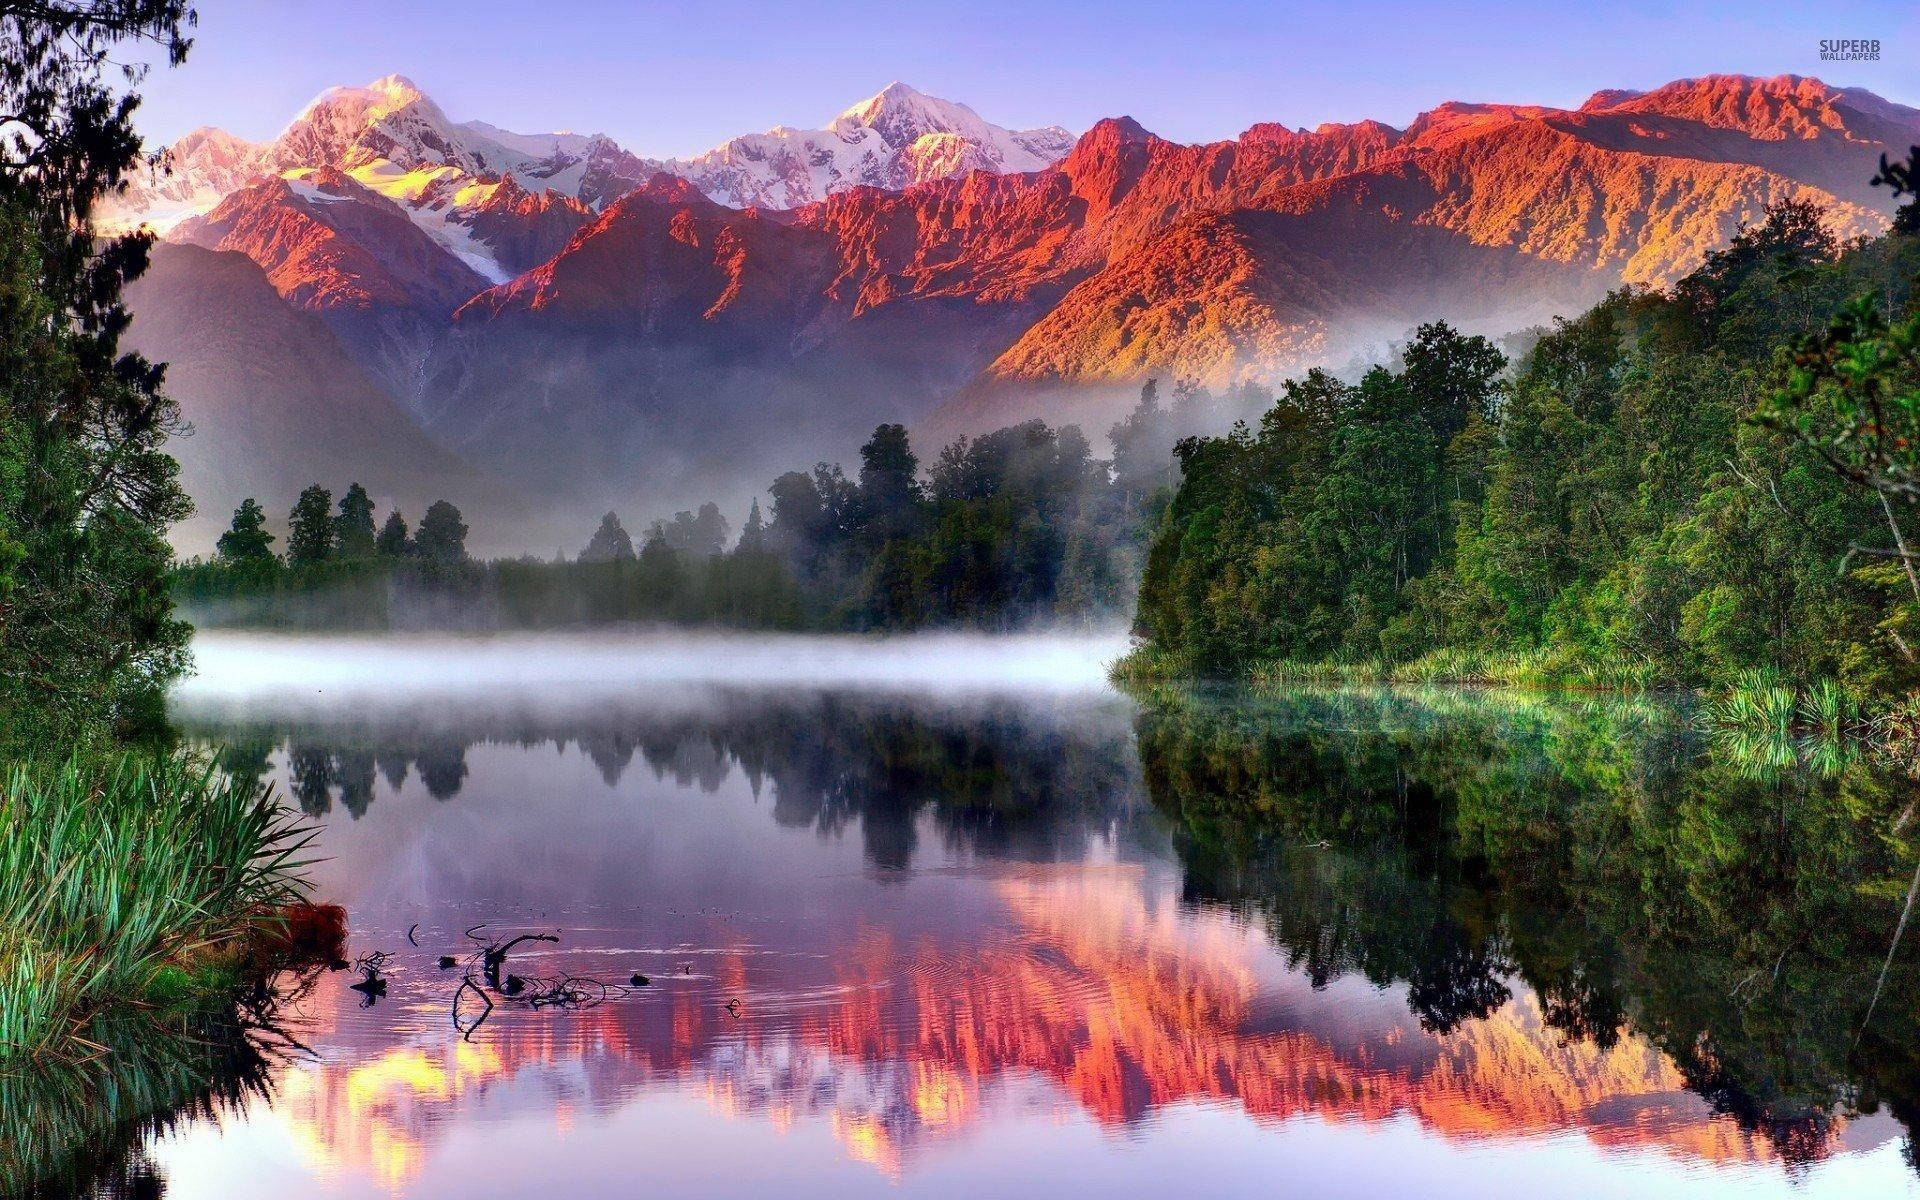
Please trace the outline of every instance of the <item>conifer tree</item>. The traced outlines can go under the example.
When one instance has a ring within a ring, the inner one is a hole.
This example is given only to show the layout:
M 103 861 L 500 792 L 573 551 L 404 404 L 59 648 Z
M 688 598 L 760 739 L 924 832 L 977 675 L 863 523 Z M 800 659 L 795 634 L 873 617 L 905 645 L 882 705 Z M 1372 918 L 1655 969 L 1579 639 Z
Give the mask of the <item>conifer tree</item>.
M 188 626 L 174 618 L 168 585 L 167 527 L 192 512 L 164 443 L 179 415 L 162 388 L 164 370 L 119 345 L 128 320 L 121 292 L 146 269 L 149 234 L 100 238 L 89 220 L 96 202 L 141 158 L 141 142 L 131 124 L 146 60 L 177 65 L 187 54 L 193 12 L 186 0 L 67 0 L 57 3 L 0 3 L 0 343 L 0 708 L 34 713 L 49 730 L 147 711 L 165 683 L 185 666 Z M 0 713 L 0 729 L 20 723 Z
M 465 541 L 468 531 L 459 509 L 446 500 L 438 500 L 430 506 L 423 517 L 414 539 L 415 552 L 422 558 L 432 562 L 457 563 L 466 561 L 467 555 Z
M 275 537 L 266 531 L 264 510 L 254 498 L 249 497 L 235 510 L 229 530 L 222 534 L 215 547 L 219 557 L 233 563 L 257 562 L 271 560 L 274 556 L 270 546 Z
M 397 509 L 388 514 L 375 540 L 375 552 L 382 557 L 389 558 L 404 557 L 410 553 L 409 529 L 403 516 Z
M 579 557 L 582 562 L 630 561 L 636 557 L 631 538 L 614 512 L 608 512 L 604 516 L 588 544 Z
M 317 485 L 312 485 L 303 490 L 291 511 L 287 548 L 288 565 L 302 566 L 320 563 L 333 557 L 336 544 L 336 532 L 331 513 L 331 492 Z
M 376 550 L 376 536 L 373 518 L 374 505 L 365 488 L 358 482 L 351 484 L 339 503 L 339 512 L 335 520 L 336 552 L 343 558 L 369 558 Z

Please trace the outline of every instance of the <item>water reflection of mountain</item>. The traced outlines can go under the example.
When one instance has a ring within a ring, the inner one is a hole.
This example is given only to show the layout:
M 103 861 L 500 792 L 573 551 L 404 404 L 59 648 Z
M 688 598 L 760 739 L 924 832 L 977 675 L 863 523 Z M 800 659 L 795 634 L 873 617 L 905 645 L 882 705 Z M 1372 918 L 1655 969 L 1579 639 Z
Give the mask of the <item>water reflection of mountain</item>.
M 1009 1108 L 1047 1122 L 1077 1112 L 1112 1130 L 1136 1125 L 1177 1104 L 1227 1105 L 1271 1126 L 1299 1116 L 1375 1123 L 1409 1115 L 1435 1136 L 1457 1141 L 1516 1140 L 1574 1131 L 1606 1148 L 1651 1150 L 1694 1164 L 1753 1163 L 1777 1157 L 1767 1142 L 1714 1113 L 1656 1048 L 1632 1034 L 1603 1045 L 1560 1037 L 1526 993 L 1445 1034 L 1422 1029 L 1396 1000 L 1353 989 L 1323 995 L 1273 963 L 1271 948 L 1226 909 L 1194 909 L 1152 891 L 1134 869 L 1077 869 L 1006 875 L 996 887 L 1014 922 L 1006 932 L 966 946 L 907 945 L 878 931 L 851 948 L 835 969 L 834 1001 L 798 1015 L 730 1017 L 691 993 L 643 1007 L 610 1007 L 552 1021 L 503 1023 L 485 1042 L 346 1046 L 288 1082 L 284 1104 L 321 1162 L 398 1187 L 419 1169 L 459 1108 L 482 1103 L 606 1112 L 647 1091 L 673 1087 L 702 1096 L 723 1113 L 788 1125 L 808 1119 L 827 1123 L 850 1155 L 897 1177 L 935 1145 L 968 1138 Z M 721 975 L 748 973 L 739 961 L 720 966 Z
M 868 694 L 756 692 L 536 710 L 515 707 L 187 718 L 189 731 L 236 746 L 233 761 L 261 771 L 281 752 L 295 793 L 312 810 L 359 815 L 412 779 L 442 800 L 479 785 L 477 746 L 578 747 L 611 785 L 636 769 L 709 794 L 743 777 L 783 828 L 859 838 L 868 863 L 895 870 L 916 866 L 927 828 L 983 858 L 1059 865 L 995 878 L 1000 927 L 956 927 L 947 942 L 888 936 L 890 913 L 860 945 L 833 947 L 834 976 L 774 981 L 833 997 L 800 1013 L 729 1020 L 695 997 L 494 1027 L 482 1045 L 343 1038 L 288 1084 L 287 1106 L 324 1156 L 402 1180 L 458 1111 L 481 1095 L 602 1107 L 660 1086 L 694 1089 L 723 1111 L 828 1121 L 851 1153 L 897 1174 L 923 1147 L 977 1131 L 994 1109 L 1065 1104 L 1107 1126 L 1126 1127 L 1179 1103 L 1224 1104 L 1264 1121 L 1306 1114 L 1371 1122 L 1410 1115 L 1439 1137 L 1504 1139 L 1575 1130 L 1599 1146 L 1647 1146 L 1689 1162 L 1777 1160 L 1793 1170 L 1911 1125 L 1920 1107 L 1920 978 L 1905 947 L 1872 998 L 1916 858 L 1910 789 L 1848 763 L 1824 772 L 1761 768 L 1711 752 L 1665 707 L 1607 702 L 1584 706 L 1480 697 L 1303 695 L 1264 702 L 1170 693 L 1144 704 L 979 699 L 962 704 Z M 1117 867 L 1083 863 L 1089 830 L 1122 830 L 1134 849 Z M 1160 891 L 1137 865 L 1166 859 L 1176 882 Z

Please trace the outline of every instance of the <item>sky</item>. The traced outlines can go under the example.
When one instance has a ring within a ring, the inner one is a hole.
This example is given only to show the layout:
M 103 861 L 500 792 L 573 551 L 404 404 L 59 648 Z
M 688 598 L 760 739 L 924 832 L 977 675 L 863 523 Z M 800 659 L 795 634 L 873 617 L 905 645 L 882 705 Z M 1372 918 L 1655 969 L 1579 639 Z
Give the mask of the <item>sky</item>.
M 990 121 L 1015 128 L 1057 123 L 1078 132 L 1104 116 L 1129 115 L 1162 136 L 1189 142 L 1227 138 L 1262 120 L 1297 126 L 1372 118 L 1398 125 L 1447 98 L 1574 106 L 1600 87 L 1649 88 L 1672 79 L 1717 72 L 1812 75 L 1920 107 L 1920 6 L 1914 0 L 1801 6 L 1592 0 L 1584 3 L 1415 3 L 1354 0 L 1312 5 L 1211 0 L 981 0 L 933 5 L 904 0 L 705 1 L 697 4 L 567 0 L 199 0 L 200 30 L 186 65 L 149 78 L 139 124 L 151 144 L 162 144 L 199 125 L 217 125 L 248 138 L 270 138 L 322 89 L 398 73 L 410 77 L 455 120 L 479 118 L 516 131 L 604 132 L 643 156 L 686 155 L 773 124 L 814 127 L 893 80 L 970 105 Z M 1823 63 L 1821 39 L 1879 39 L 1880 62 Z

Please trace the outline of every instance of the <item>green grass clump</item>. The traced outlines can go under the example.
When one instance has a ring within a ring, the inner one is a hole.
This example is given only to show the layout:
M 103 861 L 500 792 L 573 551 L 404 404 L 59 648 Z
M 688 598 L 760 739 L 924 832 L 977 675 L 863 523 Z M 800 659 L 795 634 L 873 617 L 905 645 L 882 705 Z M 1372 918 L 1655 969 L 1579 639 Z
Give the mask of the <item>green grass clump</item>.
M 1824 736 L 1834 738 L 1844 735 L 1856 726 L 1862 719 L 1863 711 L 1859 700 L 1836 680 L 1823 678 L 1812 685 L 1801 697 L 1799 711 L 1801 721 Z
M 1136 643 L 1134 647 L 1111 666 L 1108 673 L 1114 681 L 1121 684 L 1146 685 L 1185 678 L 1191 673 L 1189 665 L 1175 656 L 1144 643 Z
M 268 787 L 230 778 L 192 754 L 83 751 L 58 764 L 15 765 L 0 780 L 0 825 L 7 833 L 0 850 L 0 1065 L 71 1048 L 95 1015 L 111 1005 L 152 1003 L 205 982 L 206 964 L 237 945 L 261 915 L 300 897 L 300 855 L 313 835 L 275 801 Z

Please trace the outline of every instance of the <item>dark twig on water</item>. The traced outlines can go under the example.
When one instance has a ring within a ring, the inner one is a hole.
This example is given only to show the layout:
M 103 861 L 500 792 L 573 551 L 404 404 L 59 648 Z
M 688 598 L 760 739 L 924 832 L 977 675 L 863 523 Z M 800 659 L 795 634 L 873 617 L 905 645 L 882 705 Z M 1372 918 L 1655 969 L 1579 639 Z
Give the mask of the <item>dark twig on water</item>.
M 392 956 L 385 951 L 372 951 L 362 955 L 354 962 L 354 968 L 362 972 L 363 977 L 360 981 L 347 985 L 352 989 L 363 994 L 362 1006 L 370 1007 L 387 994 L 387 980 L 382 972 Z
M 559 935 L 542 933 L 519 934 L 507 940 L 486 942 L 479 936 L 484 924 L 467 929 L 466 937 L 483 945 L 468 961 L 469 966 L 453 996 L 451 1007 L 452 1022 L 468 1041 L 500 1004 L 522 1005 L 531 1010 L 551 1008 L 574 1009 L 592 1007 L 651 984 L 647 976 L 635 972 L 626 986 L 564 972 L 551 976 L 504 972 L 508 955 L 524 942 L 559 943 Z M 439 958 L 441 969 L 450 969 L 458 963 L 452 955 Z M 477 999 L 478 1011 L 468 1015 Z
M 482 986 L 469 974 L 463 978 L 461 985 L 455 992 L 451 1007 L 451 1013 L 454 1026 L 461 1033 L 463 1040 L 470 1040 L 473 1034 L 493 1011 L 493 1003 Z M 462 1022 L 462 999 L 470 989 L 483 1007 L 479 1013 L 469 1021 Z

